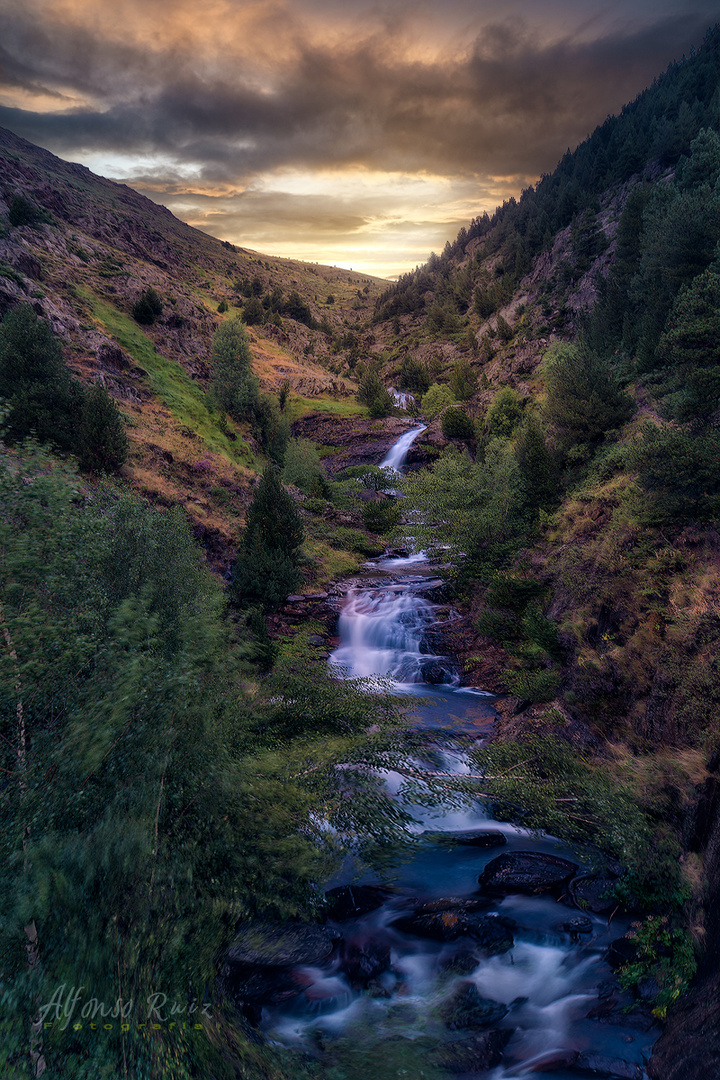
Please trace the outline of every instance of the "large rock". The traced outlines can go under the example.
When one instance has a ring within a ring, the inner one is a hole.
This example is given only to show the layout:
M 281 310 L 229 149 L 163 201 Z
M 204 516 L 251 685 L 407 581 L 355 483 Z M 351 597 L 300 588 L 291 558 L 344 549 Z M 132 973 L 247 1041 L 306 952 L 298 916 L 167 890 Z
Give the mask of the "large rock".
M 340 921 L 359 917 L 379 908 L 392 893 L 392 889 L 377 885 L 344 885 L 329 890 L 325 893 L 330 917 L 335 920 Z
M 568 891 L 573 904 L 582 910 L 588 910 L 597 914 L 609 914 L 621 906 L 618 900 L 612 893 L 614 887 L 617 883 L 618 878 L 594 876 L 578 876 L 569 883 Z
M 389 945 L 369 938 L 356 938 L 349 941 L 344 941 L 341 947 L 340 958 L 341 967 L 353 987 L 367 987 L 370 982 L 389 969 L 391 961 Z
M 440 1008 L 441 1019 L 450 1030 L 483 1030 L 491 1028 L 504 1018 L 508 1011 L 508 1006 L 491 999 L 484 998 L 474 983 L 468 982 L 461 985 L 456 991 Z
M 531 895 L 547 893 L 559 893 L 578 870 L 577 864 L 550 854 L 525 851 L 504 853 L 489 862 L 478 880 L 481 887 L 488 892 L 501 894 L 518 892 Z
M 501 1061 L 504 1049 L 512 1035 L 512 1030 L 495 1029 L 444 1045 L 435 1055 L 436 1064 L 450 1073 L 473 1073 L 495 1068 Z
M 643 1080 L 643 1068 L 637 1064 L 621 1059 L 598 1053 L 581 1053 L 578 1057 L 574 1066 L 577 1071 L 591 1074 L 596 1077 L 611 1080 Z
M 512 922 L 501 917 L 489 916 L 457 907 L 440 911 L 410 914 L 394 921 L 392 925 L 396 928 L 410 934 L 444 942 L 454 941 L 464 937 L 472 939 L 486 955 L 496 955 L 506 952 L 513 947 L 514 942 L 511 930 Z
M 300 964 L 313 965 L 321 962 L 331 953 L 335 943 L 342 935 L 322 926 L 298 923 L 281 925 L 269 924 L 257 924 L 243 928 L 232 943 L 226 956 L 226 962 L 233 966 L 270 968 L 295 966 Z

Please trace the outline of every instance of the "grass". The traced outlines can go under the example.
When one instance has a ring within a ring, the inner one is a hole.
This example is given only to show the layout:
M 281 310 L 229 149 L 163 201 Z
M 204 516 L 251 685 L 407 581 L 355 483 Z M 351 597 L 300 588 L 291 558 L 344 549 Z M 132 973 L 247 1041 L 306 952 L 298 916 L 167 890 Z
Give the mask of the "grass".
M 129 317 L 87 289 L 78 289 L 90 305 L 93 316 L 102 327 L 147 373 L 152 391 L 168 408 L 179 423 L 185 426 L 200 438 L 209 451 L 222 455 L 233 464 L 254 465 L 254 459 L 250 448 L 240 440 L 233 442 L 219 429 L 217 416 L 208 404 L 206 395 L 202 388 L 190 378 L 180 365 L 161 356 L 136 323 Z
M 290 393 L 287 407 L 291 422 L 311 413 L 320 412 L 343 417 L 359 417 L 364 418 L 370 415 L 366 406 L 359 405 L 354 398 L 348 398 L 338 399 L 325 395 L 309 398 L 304 398 Z

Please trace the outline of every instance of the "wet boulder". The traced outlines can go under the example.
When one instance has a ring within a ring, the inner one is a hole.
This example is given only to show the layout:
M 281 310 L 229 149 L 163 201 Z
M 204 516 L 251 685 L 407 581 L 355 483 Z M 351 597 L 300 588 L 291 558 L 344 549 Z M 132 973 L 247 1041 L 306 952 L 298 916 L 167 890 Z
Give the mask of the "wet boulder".
M 409 914 L 394 921 L 393 927 L 415 936 L 446 942 L 454 941 L 460 938 L 471 938 L 485 955 L 496 955 L 506 952 L 513 947 L 514 941 L 511 931 L 512 921 L 496 916 L 490 916 L 460 907 L 451 907 L 444 910 Z
M 466 981 L 456 991 L 440 1008 L 440 1015 L 446 1027 L 452 1030 L 484 1030 L 494 1027 L 508 1013 L 508 1007 L 502 1003 L 483 997 L 474 983 Z
M 503 854 L 490 861 L 478 880 L 481 887 L 488 892 L 497 894 L 518 893 L 533 895 L 548 893 L 559 893 L 576 873 L 578 868 L 576 864 L 556 856 L 544 853 L 527 851 L 517 851 Z
M 356 988 L 365 988 L 368 984 L 390 968 L 390 945 L 368 937 L 355 939 L 343 942 L 340 951 L 340 960 L 341 968 L 347 977 L 350 985 Z
M 449 1072 L 457 1074 L 479 1072 L 494 1068 L 501 1062 L 504 1050 L 512 1034 L 512 1030 L 495 1029 L 446 1044 L 435 1053 L 434 1057 L 437 1065 Z
M 583 916 L 579 916 L 567 920 L 560 924 L 560 930 L 570 935 L 573 941 L 578 941 L 582 935 L 588 935 L 592 933 L 593 929 L 593 924 L 590 918 Z
M 328 913 L 333 920 L 340 921 L 357 918 L 381 907 L 392 893 L 391 889 L 377 885 L 344 885 L 329 890 L 324 894 L 328 905 Z
M 256 924 L 243 927 L 237 935 L 226 954 L 226 963 L 231 966 L 270 968 L 319 964 L 330 955 L 336 942 L 341 936 L 338 932 L 313 924 Z
M 617 878 L 596 876 L 579 876 L 572 879 L 568 887 L 569 896 L 575 906 L 583 910 L 588 910 L 597 914 L 608 914 L 614 911 L 620 904 L 613 894 L 614 887 L 617 883 Z
M 220 986 L 225 997 L 233 1004 L 235 1008 L 253 1024 L 259 1024 L 263 1005 L 279 1004 L 298 996 L 304 990 L 304 983 L 295 972 L 284 969 L 233 969 L 226 965 L 220 974 Z

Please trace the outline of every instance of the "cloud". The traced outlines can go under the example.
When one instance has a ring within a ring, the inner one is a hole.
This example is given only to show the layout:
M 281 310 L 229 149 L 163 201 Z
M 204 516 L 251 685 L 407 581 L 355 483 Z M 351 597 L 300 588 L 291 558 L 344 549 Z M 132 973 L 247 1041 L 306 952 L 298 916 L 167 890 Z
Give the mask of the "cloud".
M 81 159 L 104 152 L 129 162 L 123 178 L 133 182 L 133 157 L 156 157 L 161 166 L 148 187 L 159 197 L 180 185 L 202 191 L 236 189 L 243 214 L 260 205 L 242 192 L 288 170 L 347 172 L 360 169 L 389 174 L 443 175 L 458 185 L 474 179 L 479 189 L 490 176 L 533 178 L 552 169 L 561 155 L 651 81 L 677 53 L 702 40 L 711 5 L 700 3 L 690 12 L 680 2 L 632 0 L 620 7 L 589 1 L 582 22 L 568 0 L 427 3 L 418 9 L 400 3 L 385 10 L 370 5 L 303 0 L 269 3 L 216 0 L 200 8 L 186 0 L 120 0 L 108 10 L 91 0 L 32 0 L 20 12 L 14 3 L 0 19 L 0 123 L 62 155 Z M 303 228 L 317 221 L 307 202 Z

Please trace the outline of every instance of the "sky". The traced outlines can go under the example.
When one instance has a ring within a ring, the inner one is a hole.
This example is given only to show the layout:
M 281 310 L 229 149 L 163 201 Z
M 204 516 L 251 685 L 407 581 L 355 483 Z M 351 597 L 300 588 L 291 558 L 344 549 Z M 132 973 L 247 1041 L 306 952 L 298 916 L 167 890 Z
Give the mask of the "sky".
M 128 183 L 191 224 L 222 239 L 264 253 L 341 266 L 391 279 L 414 267 L 455 237 L 459 228 L 552 171 L 561 156 L 646 87 L 674 60 L 701 44 L 706 29 L 719 19 L 715 0 L 397 0 L 22 0 L 0 0 L 0 126 L 109 178 Z

